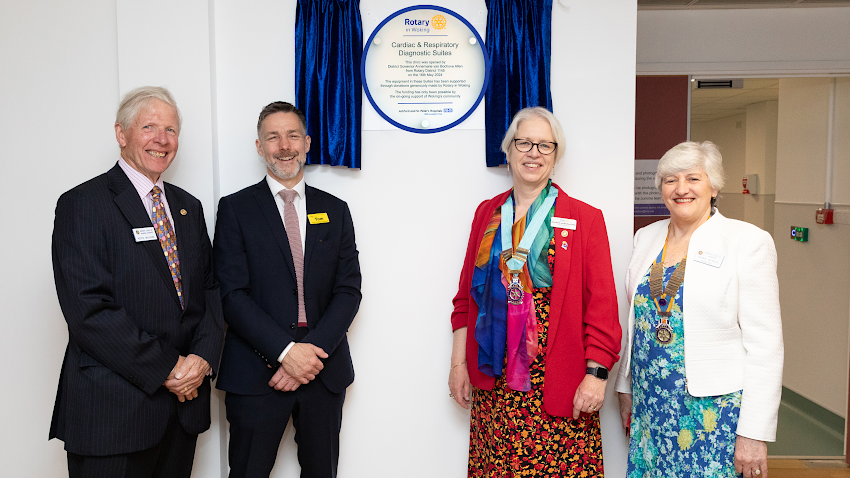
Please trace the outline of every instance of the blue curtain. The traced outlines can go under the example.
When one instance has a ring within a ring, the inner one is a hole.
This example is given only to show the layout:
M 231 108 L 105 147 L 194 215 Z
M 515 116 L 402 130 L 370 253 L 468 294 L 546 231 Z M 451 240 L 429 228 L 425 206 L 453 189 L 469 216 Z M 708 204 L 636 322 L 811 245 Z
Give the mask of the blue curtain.
M 542 106 L 552 111 L 550 82 L 551 32 L 552 0 L 486 0 L 488 10 L 486 42 L 491 62 L 490 76 L 485 99 L 486 159 L 488 167 L 498 166 L 506 162 L 504 153 L 499 148 L 514 114 L 524 107 Z
M 325 164 L 360 169 L 361 143 L 361 107 L 362 99 L 360 65 L 363 44 L 362 29 L 358 0 L 299 0 L 296 12 L 296 43 L 295 60 L 296 106 L 304 112 L 307 119 L 307 129 L 312 141 L 306 164 Z

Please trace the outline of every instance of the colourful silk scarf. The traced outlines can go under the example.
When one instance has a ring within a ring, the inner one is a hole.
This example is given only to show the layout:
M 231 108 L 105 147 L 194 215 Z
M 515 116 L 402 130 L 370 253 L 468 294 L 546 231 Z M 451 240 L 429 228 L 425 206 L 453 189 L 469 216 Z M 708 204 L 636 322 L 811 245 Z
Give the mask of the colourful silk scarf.
M 471 294 L 479 308 L 475 332 L 475 337 L 478 344 L 478 366 L 480 371 L 488 376 L 497 377 L 503 375 L 503 364 L 507 364 L 504 371 L 507 385 L 514 391 L 530 391 L 530 365 L 538 353 L 537 319 L 532 292 L 533 287 L 552 287 L 552 278 L 547 259 L 548 248 L 553 232 L 551 221 L 554 211 L 553 204 L 535 238 L 519 278 L 524 292 L 522 303 L 518 305 L 507 304 L 507 288 L 510 278 L 505 261 L 501 256 L 501 208 L 497 207 L 487 227 L 478 251 L 472 278 Z M 517 247 L 526 228 L 526 224 L 542 204 L 552 186 L 550 181 L 530 207 L 525 217 L 515 222 L 512 228 L 512 247 Z

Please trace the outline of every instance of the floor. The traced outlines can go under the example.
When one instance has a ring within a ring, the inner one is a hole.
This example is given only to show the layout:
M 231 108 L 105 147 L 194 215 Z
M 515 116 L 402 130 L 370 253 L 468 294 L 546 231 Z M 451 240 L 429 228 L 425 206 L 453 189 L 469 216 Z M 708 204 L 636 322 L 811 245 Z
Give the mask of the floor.
M 768 459 L 768 474 L 769 478 L 841 478 L 846 477 L 850 478 L 850 467 L 842 460 L 809 460 L 787 459 Z
M 800 402 L 787 401 L 783 393 L 783 399 L 780 406 L 776 442 L 768 443 L 768 455 L 777 458 L 835 458 L 843 460 L 844 454 L 843 420 L 839 423 L 824 423 L 823 419 L 818 420 L 818 414 L 812 412 L 812 406 L 794 406 Z
M 768 478 L 850 478 L 850 469 L 844 459 L 844 420 L 785 388 L 780 406 L 776 442 L 768 444 Z

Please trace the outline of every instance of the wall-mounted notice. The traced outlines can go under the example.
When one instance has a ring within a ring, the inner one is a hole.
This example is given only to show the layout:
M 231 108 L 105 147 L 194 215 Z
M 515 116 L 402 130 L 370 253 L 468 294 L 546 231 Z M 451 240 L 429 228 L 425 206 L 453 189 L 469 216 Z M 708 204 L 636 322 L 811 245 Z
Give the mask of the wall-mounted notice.
M 635 167 L 634 190 L 634 216 L 669 216 L 669 212 L 663 201 L 660 193 L 655 186 L 655 176 L 659 160 L 635 160 Z
M 489 58 L 481 38 L 471 24 L 453 11 L 441 7 L 420 5 L 406 8 L 391 14 L 375 29 L 364 47 L 361 65 L 363 85 L 368 99 L 375 109 L 385 120 L 402 129 L 418 133 L 434 133 L 449 129 L 463 122 L 477 107 L 484 95 L 489 73 Z

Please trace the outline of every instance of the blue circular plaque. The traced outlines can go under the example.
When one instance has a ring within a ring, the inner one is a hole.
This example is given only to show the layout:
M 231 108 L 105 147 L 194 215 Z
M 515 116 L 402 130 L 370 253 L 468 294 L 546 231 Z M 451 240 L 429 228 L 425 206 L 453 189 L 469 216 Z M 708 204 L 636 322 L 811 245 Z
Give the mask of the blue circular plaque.
M 447 130 L 456 126 L 472 114 L 483 98 L 489 77 L 489 58 L 484 43 L 476 30 L 466 19 L 446 8 L 430 5 L 420 5 L 402 9 L 385 18 L 372 33 L 364 47 L 361 62 L 361 75 L 365 93 L 369 101 L 382 118 L 397 127 L 410 132 L 428 134 Z

